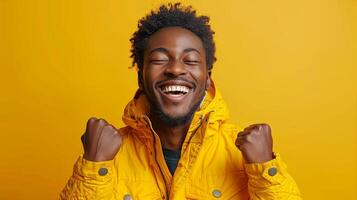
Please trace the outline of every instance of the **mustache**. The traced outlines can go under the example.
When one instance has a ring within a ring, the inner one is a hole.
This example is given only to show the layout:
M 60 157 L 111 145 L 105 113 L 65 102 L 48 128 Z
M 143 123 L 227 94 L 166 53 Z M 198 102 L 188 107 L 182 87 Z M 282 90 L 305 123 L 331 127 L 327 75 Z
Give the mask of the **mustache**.
M 196 86 L 195 82 L 188 80 L 182 77 L 177 77 L 179 78 L 168 78 L 157 82 L 156 85 L 160 85 L 166 82 L 171 81 L 186 82 L 193 86 L 193 88 L 196 88 Z

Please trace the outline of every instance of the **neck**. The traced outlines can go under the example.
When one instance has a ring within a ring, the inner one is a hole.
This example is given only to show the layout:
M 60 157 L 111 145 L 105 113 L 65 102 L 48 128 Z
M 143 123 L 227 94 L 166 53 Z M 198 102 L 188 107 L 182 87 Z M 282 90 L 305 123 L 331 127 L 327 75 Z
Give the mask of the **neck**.
M 190 125 L 191 121 L 185 124 L 176 126 L 167 125 L 158 118 L 154 116 L 150 116 L 151 123 L 152 121 L 153 128 L 158 135 L 160 139 L 163 148 L 173 150 L 181 150 L 182 145 L 184 141 Z

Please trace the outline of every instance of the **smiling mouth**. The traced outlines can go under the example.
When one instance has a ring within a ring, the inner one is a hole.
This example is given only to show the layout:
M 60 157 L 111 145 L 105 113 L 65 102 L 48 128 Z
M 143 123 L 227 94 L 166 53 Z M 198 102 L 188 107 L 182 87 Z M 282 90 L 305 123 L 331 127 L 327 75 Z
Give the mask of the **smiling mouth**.
M 165 94 L 169 96 L 176 97 L 184 96 L 185 95 L 189 93 L 190 89 L 189 87 L 181 85 L 167 85 L 160 88 L 160 90 Z

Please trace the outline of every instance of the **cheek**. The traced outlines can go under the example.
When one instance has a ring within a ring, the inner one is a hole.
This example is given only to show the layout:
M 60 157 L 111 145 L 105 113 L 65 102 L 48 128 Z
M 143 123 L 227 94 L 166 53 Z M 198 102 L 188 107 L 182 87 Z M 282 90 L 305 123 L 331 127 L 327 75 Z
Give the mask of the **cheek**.
M 201 87 L 205 87 L 209 86 L 206 84 L 208 84 L 207 80 L 209 79 L 209 76 L 207 72 L 206 71 L 198 70 L 194 72 L 192 72 L 193 77 L 196 79 L 196 80 L 200 88 Z
M 154 81 L 158 79 L 157 75 L 158 74 L 154 72 L 156 71 L 150 70 L 144 70 L 143 75 L 143 81 L 144 87 L 148 90 L 153 90 L 154 84 L 153 86 L 154 82 Z

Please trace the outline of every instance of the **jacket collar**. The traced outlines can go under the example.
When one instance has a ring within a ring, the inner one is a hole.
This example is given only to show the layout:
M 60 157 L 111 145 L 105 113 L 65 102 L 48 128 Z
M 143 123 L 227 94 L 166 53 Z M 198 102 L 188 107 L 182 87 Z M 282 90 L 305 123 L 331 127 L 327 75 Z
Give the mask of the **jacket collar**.
M 211 80 L 211 86 L 208 90 L 200 108 L 196 111 L 191 122 L 190 129 L 189 127 L 188 135 L 192 134 L 202 123 L 209 124 L 214 124 L 219 125 L 228 119 L 229 115 L 227 107 L 220 94 Z M 138 90 L 135 95 L 133 99 L 128 103 L 126 107 L 122 118 L 124 123 L 128 126 L 134 129 L 133 133 L 137 134 L 138 137 L 142 139 L 148 139 L 152 138 L 151 128 L 151 123 L 148 114 L 150 109 L 150 105 L 144 93 Z M 209 135 L 207 134 L 201 136 L 206 137 Z

